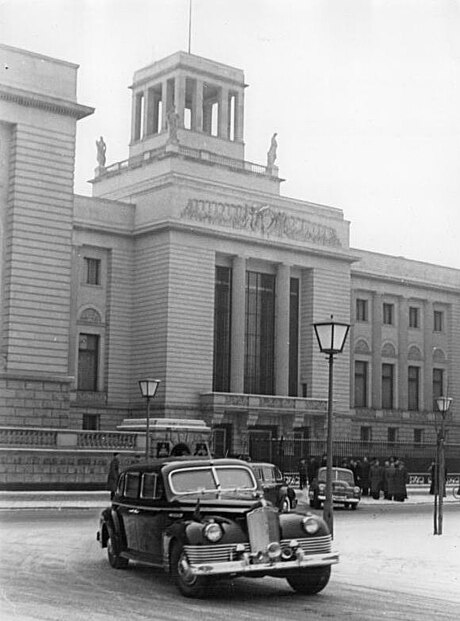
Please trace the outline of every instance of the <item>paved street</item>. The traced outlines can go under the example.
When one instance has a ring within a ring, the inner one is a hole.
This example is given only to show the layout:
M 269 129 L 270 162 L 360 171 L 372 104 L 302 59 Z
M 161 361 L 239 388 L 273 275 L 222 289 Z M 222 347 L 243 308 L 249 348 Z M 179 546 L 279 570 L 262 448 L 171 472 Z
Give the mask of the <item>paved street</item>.
M 296 595 L 283 580 L 268 578 L 260 580 L 241 579 L 218 583 L 207 600 L 194 601 L 181 598 L 167 576 L 155 569 L 132 565 L 124 572 L 109 568 L 105 554 L 95 540 L 98 509 L 79 509 L 6 511 L 0 514 L 1 534 L 0 582 L 2 587 L 1 618 L 6 621 L 75 621 L 91 619 L 95 621 L 152 619 L 161 621 L 184 620 L 264 620 L 321 619 L 380 620 L 454 619 L 458 617 L 460 594 L 452 585 L 452 572 L 460 573 L 460 565 L 437 568 L 434 582 L 430 562 L 424 563 L 416 544 L 400 563 L 390 534 L 422 523 L 431 546 L 439 546 L 440 552 L 449 542 L 449 533 L 458 528 L 460 502 L 446 507 L 444 540 L 430 536 L 432 508 L 428 505 L 364 505 L 356 512 L 336 510 L 335 515 L 336 534 L 334 544 L 341 553 L 341 564 L 333 569 L 332 579 L 323 593 L 310 598 Z M 376 533 L 389 542 L 382 545 Z M 411 572 L 411 556 L 416 564 Z

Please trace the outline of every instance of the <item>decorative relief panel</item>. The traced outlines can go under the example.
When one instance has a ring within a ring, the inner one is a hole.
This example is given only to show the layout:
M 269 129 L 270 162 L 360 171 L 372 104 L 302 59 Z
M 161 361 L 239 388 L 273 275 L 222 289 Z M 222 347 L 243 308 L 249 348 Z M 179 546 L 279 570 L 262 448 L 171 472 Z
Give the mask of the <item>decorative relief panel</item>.
M 363 354 L 368 354 L 372 353 L 367 342 L 363 339 L 359 339 L 356 343 L 354 348 L 354 352 L 356 353 Z
M 102 322 L 101 316 L 99 312 L 93 308 L 87 308 L 81 313 L 79 318 L 79 322 L 83 323 L 94 324 L 101 324 Z
M 420 349 L 416 346 L 412 346 L 409 348 L 408 355 L 408 359 L 411 360 L 418 360 L 416 361 L 422 360 L 422 355 Z
M 433 361 L 436 362 L 441 363 L 446 362 L 446 356 L 445 352 L 441 349 L 437 347 L 435 347 L 433 353 Z
M 396 350 L 393 344 L 389 343 L 385 343 L 382 347 L 381 353 L 382 357 L 387 358 L 396 358 Z
M 248 204 L 237 204 L 225 203 L 194 199 L 189 199 L 180 216 L 182 218 L 235 229 L 251 231 L 262 235 L 303 241 L 326 246 L 341 247 L 341 242 L 334 228 L 324 225 L 311 222 L 303 218 L 292 216 L 280 210 L 267 206 L 256 206 Z

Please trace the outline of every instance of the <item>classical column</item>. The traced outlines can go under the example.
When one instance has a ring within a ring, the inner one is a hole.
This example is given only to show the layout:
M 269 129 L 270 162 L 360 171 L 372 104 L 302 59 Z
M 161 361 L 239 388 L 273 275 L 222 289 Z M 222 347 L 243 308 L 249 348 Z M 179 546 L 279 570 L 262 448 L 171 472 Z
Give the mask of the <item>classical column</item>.
M 242 142 L 244 134 L 244 91 L 242 90 L 236 94 L 235 111 L 235 140 Z
M 198 79 L 196 81 L 196 86 L 194 90 L 194 98 L 192 114 L 192 130 L 199 132 L 203 131 L 203 81 Z
M 407 410 L 408 406 L 408 331 L 409 327 L 408 302 L 406 298 L 401 297 L 399 304 L 398 347 L 398 365 L 397 376 L 399 381 L 398 388 L 398 402 L 395 406 L 402 410 Z
M 175 79 L 175 106 L 176 112 L 179 116 L 180 127 L 184 127 L 184 119 L 185 97 L 186 81 L 184 76 L 178 75 Z
M 237 256 L 233 259 L 232 282 L 232 323 L 231 346 L 231 377 L 230 388 L 233 393 L 244 393 L 244 373 L 245 351 L 245 303 L 246 281 L 246 258 Z
M 289 337 L 290 283 L 290 266 L 285 264 L 280 264 L 277 271 L 276 284 L 275 347 L 275 394 L 280 395 L 288 395 L 289 389 Z
M 381 355 L 382 345 L 383 302 L 382 295 L 374 293 L 372 299 L 372 322 L 371 326 L 372 332 L 372 358 L 371 407 L 375 409 L 382 409 L 382 391 L 381 387 L 382 365 L 382 359 Z
M 227 88 L 221 87 L 219 90 L 219 104 L 218 102 L 219 110 L 218 120 L 219 122 L 219 130 L 218 134 L 220 138 L 227 139 L 229 138 L 229 93 Z
M 161 109 L 161 119 L 160 123 L 161 131 L 165 131 L 167 127 L 167 118 L 168 108 L 171 103 L 172 106 L 173 100 L 172 100 L 169 105 L 168 101 L 168 86 L 167 81 L 163 81 L 161 85 L 161 100 L 162 104 Z

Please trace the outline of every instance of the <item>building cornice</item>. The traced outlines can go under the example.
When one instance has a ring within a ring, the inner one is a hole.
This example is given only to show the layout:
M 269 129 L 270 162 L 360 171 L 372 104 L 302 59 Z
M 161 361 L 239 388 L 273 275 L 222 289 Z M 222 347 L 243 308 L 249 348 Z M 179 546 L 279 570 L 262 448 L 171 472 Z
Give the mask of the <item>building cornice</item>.
M 351 274 L 352 281 L 355 278 L 363 278 L 374 281 L 385 282 L 398 285 L 405 287 L 410 286 L 427 290 L 441 291 L 445 293 L 450 293 L 456 295 L 460 295 L 460 287 L 457 287 L 440 283 L 435 283 L 425 282 L 418 280 L 393 276 L 386 274 L 378 274 L 367 271 L 356 269 L 352 269 Z
M 94 112 L 94 108 L 66 100 L 35 92 L 25 90 L 1 84 L 0 87 L 0 99 L 13 102 L 23 106 L 38 108 L 50 112 L 72 117 L 78 120 L 90 115 Z

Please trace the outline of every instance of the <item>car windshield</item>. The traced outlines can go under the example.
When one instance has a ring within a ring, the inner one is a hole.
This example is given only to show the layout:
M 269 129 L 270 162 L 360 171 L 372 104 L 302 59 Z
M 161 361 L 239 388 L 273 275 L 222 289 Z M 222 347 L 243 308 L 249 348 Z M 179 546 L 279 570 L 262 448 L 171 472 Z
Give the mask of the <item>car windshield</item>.
M 244 490 L 249 491 L 257 490 L 257 484 L 251 472 L 249 469 L 235 466 L 219 466 L 215 467 L 204 467 L 174 470 L 169 474 L 171 490 L 176 494 L 187 494 L 202 493 L 206 491 Z
M 340 481 L 345 482 L 351 485 L 354 485 L 354 476 L 352 471 L 344 469 L 340 469 L 332 468 L 332 481 Z M 326 481 L 326 468 L 321 468 L 318 475 L 318 479 L 322 481 Z

